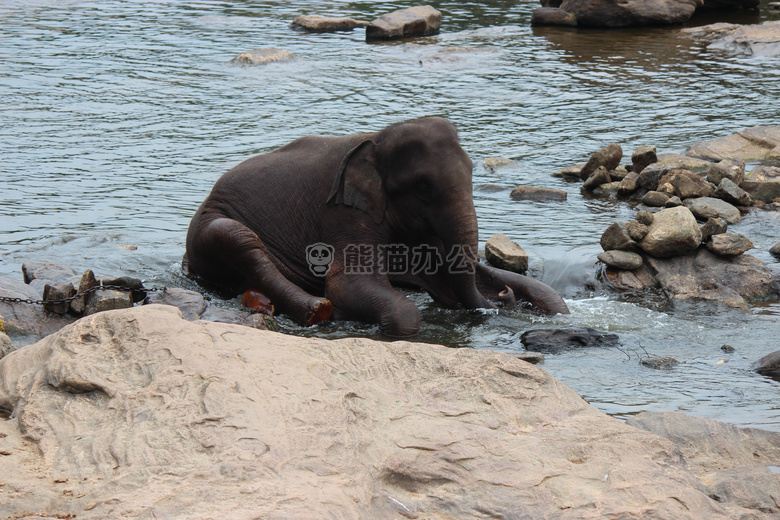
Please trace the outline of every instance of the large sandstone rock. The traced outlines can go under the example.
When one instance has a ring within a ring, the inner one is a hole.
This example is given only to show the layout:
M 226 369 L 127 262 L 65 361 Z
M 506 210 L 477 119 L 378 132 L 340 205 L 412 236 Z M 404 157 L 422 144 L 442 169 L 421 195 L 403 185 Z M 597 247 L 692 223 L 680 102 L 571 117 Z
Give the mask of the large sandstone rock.
M 638 244 L 648 255 L 659 258 L 683 255 L 687 254 L 697 249 L 701 243 L 701 232 L 694 216 L 687 208 L 681 206 L 662 210 L 656 213 L 646 235 Z
M 0 408 L 13 410 L 12 420 L 0 420 L 2 442 L 0 510 L 8 517 L 101 519 L 110 518 L 341 518 L 345 519 L 378 518 L 646 518 L 684 520 L 771 519 L 780 514 L 778 504 L 756 507 L 728 493 L 714 493 L 709 480 L 697 477 L 714 467 L 728 467 L 733 450 L 753 450 L 761 457 L 740 459 L 741 467 L 718 482 L 752 491 L 751 476 L 770 465 L 780 465 L 780 460 L 763 442 L 735 437 L 728 453 L 706 450 L 707 435 L 679 447 L 673 440 L 625 424 L 589 406 L 581 397 L 543 370 L 507 354 L 402 342 L 385 343 L 362 339 L 326 340 L 294 337 L 227 324 L 185 321 L 174 307 L 151 305 L 89 316 L 38 343 L 13 352 L 0 361 Z M 690 447 L 703 446 L 698 457 L 687 460 L 681 453 Z
M 780 160 L 780 126 L 755 126 L 732 135 L 719 137 L 712 140 L 695 144 L 686 152 L 691 156 L 714 161 L 718 161 L 729 158 L 747 161 Z
M 428 5 L 408 8 L 383 15 L 370 23 L 366 28 L 366 41 L 401 39 L 406 37 L 431 35 L 438 33 L 442 19 L 441 12 Z
M 780 55 L 780 20 L 763 22 L 762 24 L 741 24 L 719 23 L 691 28 L 683 29 L 682 32 L 696 36 L 702 36 L 710 40 L 708 47 L 714 49 L 721 49 L 736 54 L 762 56 L 775 56 Z
M 700 248 L 694 252 L 687 255 L 668 258 L 657 258 L 647 257 L 645 263 L 667 296 L 672 302 L 685 300 L 714 302 L 736 308 L 747 309 L 750 302 L 780 299 L 780 278 L 760 260 L 750 255 L 744 254 L 734 257 L 725 257 L 716 255 L 705 248 Z
M 360 21 L 350 18 L 332 18 L 315 15 L 301 15 L 294 19 L 291 25 L 292 28 L 308 32 L 327 32 L 350 31 L 357 27 L 366 27 L 369 22 Z

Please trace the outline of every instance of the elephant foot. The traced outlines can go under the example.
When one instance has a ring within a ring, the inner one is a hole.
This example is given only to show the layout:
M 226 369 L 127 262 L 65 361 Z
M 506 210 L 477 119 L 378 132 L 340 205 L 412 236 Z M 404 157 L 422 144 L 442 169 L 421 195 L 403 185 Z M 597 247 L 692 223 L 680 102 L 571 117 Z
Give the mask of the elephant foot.
M 270 299 L 263 293 L 255 289 L 249 289 L 243 293 L 241 301 L 243 306 L 249 308 L 256 310 L 263 314 L 269 315 L 273 315 L 275 311 L 275 308 Z
M 310 307 L 310 310 L 306 318 L 306 324 L 310 326 L 320 322 L 325 321 L 331 318 L 333 311 L 333 306 L 330 300 L 322 298 L 323 299 L 316 299 Z

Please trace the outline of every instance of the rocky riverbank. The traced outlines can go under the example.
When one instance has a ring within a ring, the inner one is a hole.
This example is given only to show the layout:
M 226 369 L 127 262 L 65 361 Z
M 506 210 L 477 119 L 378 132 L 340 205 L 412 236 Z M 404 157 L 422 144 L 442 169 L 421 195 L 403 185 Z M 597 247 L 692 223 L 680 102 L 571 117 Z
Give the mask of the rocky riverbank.
M 386 343 L 362 339 L 326 340 L 300 338 L 228 324 L 187 320 L 172 306 L 150 305 L 94 314 L 0 360 L 0 408 L 12 412 L 11 419 L 0 419 L 0 507 L 7 517 L 64 518 L 303 518 L 320 517 L 359 518 L 476 517 L 547 518 L 770 519 L 780 514 L 775 497 L 780 496 L 780 435 L 672 413 L 643 413 L 626 424 L 603 414 L 545 371 L 507 354 L 402 342 Z

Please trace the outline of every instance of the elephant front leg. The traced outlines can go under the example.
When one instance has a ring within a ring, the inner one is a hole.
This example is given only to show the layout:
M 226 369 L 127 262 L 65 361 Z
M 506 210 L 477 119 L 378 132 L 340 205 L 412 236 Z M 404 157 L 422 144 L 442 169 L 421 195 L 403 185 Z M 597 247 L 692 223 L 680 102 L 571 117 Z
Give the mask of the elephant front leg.
M 216 218 L 203 225 L 187 244 L 188 268 L 192 273 L 208 281 L 219 283 L 229 280 L 239 280 L 241 284 L 257 290 L 269 297 L 273 305 L 281 312 L 288 314 L 301 323 L 311 325 L 330 318 L 333 310 L 332 303 L 325 298 L 313 296 L 287 279 L 275 266 L 261 239 L 251 230 L 237 221 L 227 218 Z
M 476 279 L 477 287 L 484 296 L 490 299 L 506 301 L 509 297 L 509 292 L 503 292 L 510 289 L 517 301 L 527 301 L 538 311 L 548 315 L 561 314 L 570 314 L 569 310 L 562 298 L 554 289 L 540 281 L 520 274 L 496 268 L 478 262 L 476 266 Z
M 387 277 L 368 275 L 351 275 L 342 273 L 329 278 L 326 287 L 325 297 L 334 303 L 334 319 L 353 320 L 379 324 L 380 329 L 383 334 L 394 337 L 407 337 L 415 335 L 419 331 L 421 320 L 419 311 L 414 303 L 392 287 Z

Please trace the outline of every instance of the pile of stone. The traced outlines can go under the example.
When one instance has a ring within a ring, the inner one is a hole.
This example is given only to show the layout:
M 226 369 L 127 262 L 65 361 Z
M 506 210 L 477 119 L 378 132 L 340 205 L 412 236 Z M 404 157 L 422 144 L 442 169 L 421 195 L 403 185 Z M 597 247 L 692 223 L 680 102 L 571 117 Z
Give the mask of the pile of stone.
M 177 307 L 188 320 L 208 319 L 214 321 L 247 325 L 255 328 L 277 330 L 277 325 L 273 317 L 227 306 L 214 306 L 209 304 L 201 293 L 181 288 L 147 289 L 139 279 L 127 276 L 111 277 L 96 277 L 92 270 L 88 269 L 80 276 L 69 266 L 47 262 L 39 263 L 23 263 L 22 268 L 23 280 L 0 276 L 0 333 L 4 333 L 11 337 L 17 346 L 36 341 L 57 331 L 81 317 L 109 310 L 129 308 L 137 304 L 159 303 Z M 0 334 L 0 359 L 6 351 L 4 336 Z

